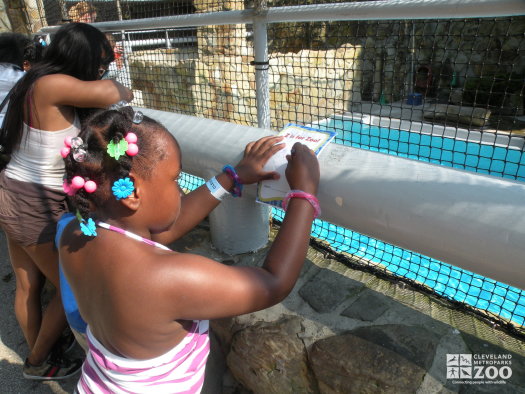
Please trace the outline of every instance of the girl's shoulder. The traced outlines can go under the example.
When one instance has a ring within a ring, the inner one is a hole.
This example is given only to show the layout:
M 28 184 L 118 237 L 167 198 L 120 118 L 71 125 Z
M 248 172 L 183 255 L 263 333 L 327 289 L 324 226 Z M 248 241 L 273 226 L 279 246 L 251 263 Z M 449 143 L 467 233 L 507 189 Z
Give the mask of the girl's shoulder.
M 60 89 L 64 83 L 70 84 L 73 83 L 79 83 L 84 82 L 72 76 L 65 74 L 47 74 L 49 75 L 44 75 L 38 78 L 34 83 L 35 88 L 40 87 L 45 87 L 47 88 L 52 87 Z

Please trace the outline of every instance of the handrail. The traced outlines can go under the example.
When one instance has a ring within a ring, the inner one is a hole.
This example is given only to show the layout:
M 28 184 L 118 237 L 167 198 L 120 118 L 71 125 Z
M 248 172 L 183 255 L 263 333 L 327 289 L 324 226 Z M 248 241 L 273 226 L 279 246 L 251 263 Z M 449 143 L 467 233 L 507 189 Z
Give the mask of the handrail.
M 270 8 L 266 11 L 258 11 L 253 9 L 170 16 L 129 20 L 92 23 L 102 31 L 112 31 L 167 28 L 193 26 L 242 24 L 252 24 L 257 17 L 260 23 L 325 21 L 374 20 L 404 20 L 427 19 L 438 19 L 442 18 L 451 19 L 514 16 L 525 14 L 524 0 L 429 0 L 419 3 L 409 0 L 382 0 L 378 1 L 327 4 L 281 7 Z M 41 29 L 40 34 L 51 34 L 61 26 L 49 26 Z

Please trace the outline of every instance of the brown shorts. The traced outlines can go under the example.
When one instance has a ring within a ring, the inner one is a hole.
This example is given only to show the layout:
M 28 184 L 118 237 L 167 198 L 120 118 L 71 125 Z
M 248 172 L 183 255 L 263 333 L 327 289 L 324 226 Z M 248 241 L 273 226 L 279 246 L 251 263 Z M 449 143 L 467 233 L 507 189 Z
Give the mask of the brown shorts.
M 67 211 L 66 197 L 64 193 L 50 189 L 38 184 L 20 181 L 8 178 L 2 170 L 0 174 L 0 225 L 11 240 L 23 246 L 53 242 L 56 232 L 56 223 L 63 213 Z

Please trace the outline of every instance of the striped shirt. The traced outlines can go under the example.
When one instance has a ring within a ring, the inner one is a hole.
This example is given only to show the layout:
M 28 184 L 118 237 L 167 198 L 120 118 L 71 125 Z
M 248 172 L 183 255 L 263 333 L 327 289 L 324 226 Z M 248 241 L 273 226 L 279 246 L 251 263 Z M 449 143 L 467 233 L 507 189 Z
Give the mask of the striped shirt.
M 181 342 L 165 354 L 149 360 L 137 360 L 118 356 L 108 351 L 92 334 L 88 325 L 87 332 L 87 337 L 89 349 L 76 390 L 79 394 L 90 393 L 153 393 L 157 394 L 166 393 L 200 393 L 203 385 L 206 362 L 209 352 L 209 320 L 196 320 L 188 333 Z

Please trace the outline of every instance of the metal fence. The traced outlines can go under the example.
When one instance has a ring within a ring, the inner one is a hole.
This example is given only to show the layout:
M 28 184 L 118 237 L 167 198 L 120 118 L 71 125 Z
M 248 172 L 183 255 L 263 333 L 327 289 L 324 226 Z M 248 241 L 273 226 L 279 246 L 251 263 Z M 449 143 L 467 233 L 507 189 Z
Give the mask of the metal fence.
M 291 121 L 338 131 L 337 143 L 505 178 L 521 182 L 525 180 L 525 156 L 523 152 L 525 133 L 524 99 L 525 79 L 525 19 L 522 2 L 513 0 L 448 1 L 440 0 L 425 1 L 321 2 L 312 6 L 292 1 L 230 1 L 226 2 L 172 1 L 125 1 L 76 2 L 44 0 L 41 16 L 51 26 L 81 17 L 77 10 L 81 8 L 89 12 L 96 26 L 113 35 L 118 59 L 112 67 L 113 77 L 135 89 L 136 104 L 150 108 L 278 130 Z M 525 325 L 525 292 L 521 290 L 427 257 L 318 220 L 314 224 L 313 237 L 327 241 L 333 253 L 405 280 L 457 302 L 514 330 L 522 332 Z M 202 181 L 188 175 L 186 185 L 190 190 Z M 273 210 L 277 221 L 283 215 L 279 210 Z M 55 28 L 50 26 L 42 31 L 52 33 Z

